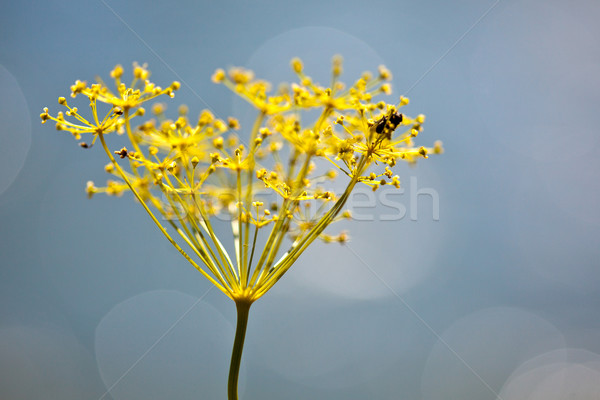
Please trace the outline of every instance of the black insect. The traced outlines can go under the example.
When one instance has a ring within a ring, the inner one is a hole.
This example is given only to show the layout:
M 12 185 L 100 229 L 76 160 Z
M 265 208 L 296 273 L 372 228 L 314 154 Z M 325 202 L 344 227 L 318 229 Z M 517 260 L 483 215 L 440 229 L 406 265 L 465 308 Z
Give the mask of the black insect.
M 384 133 L 389 140 L 392 133 L 403 120 L 403 115 L 395 112 L 388 116 L 384 116 L 375 122 L 375 131 L 379 134 Z

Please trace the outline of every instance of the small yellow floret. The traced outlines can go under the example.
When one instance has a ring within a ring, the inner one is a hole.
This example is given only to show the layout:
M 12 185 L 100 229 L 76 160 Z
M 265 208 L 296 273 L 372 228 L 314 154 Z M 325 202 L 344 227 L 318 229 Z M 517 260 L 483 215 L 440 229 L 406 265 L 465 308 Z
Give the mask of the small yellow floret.
M 123 67 L 119 64 L 118 63 L 110 73 L 110 75 L 113 79 L 117 79 L 121 78 L 124 72 Z
M 166 106 L 162 103 L 157 103 L 152 106 L 152 113 L 156 115 L 160 115 L 163 114 L 166 108 Z
M 378 69 L 379 74 L 379 78 L 383 80 L 389 80 L 392 78 L 392 74 L 391 73 L 385 66 L 381 65 L 380 65 Z
M 298 58 L 293 58 L 291 62 L 292 68 L 293 69 L 295 73 L 301 73 L 303 69 L 303 65 L 302 61 Z
M 222 137 L 217 137 L 213 139 L 213 146 L 218 149 L 222 149 L 223 148 L 224 140 Z
M 236 118 L 230 117 L 228 117 L 227 123 L 229 128 L 234 130 L 238 130 L 240 127 L 239 122 Z
M 97 188 L 95 186 L 93 181 L 88 181 L 86 185 L 86 190 L 85 190 L 88 197 L 89 198 L 91 199 L 93 195 L 93 194 L 97 192 Z
M 225 71 L 224 70 L 219 68 L 214 73 L 211 78 L 214 83 L 220 83 L 224 81 L 226 77 Z
M 150 74 L 150 72 L 146 69 L 146 65 L 140 66 L 137 62 L 132 65 L 134 66 L 133 71 L 134 78 L 142 80 L 145 80 L 149 78 Z
M 332 71 L 333 75 L 337 77 L 337 76 L 341 75 L 343 70 L 342 67 L 343 61 L 343 57 L 340 55 L 335 55 L 332 59 Z

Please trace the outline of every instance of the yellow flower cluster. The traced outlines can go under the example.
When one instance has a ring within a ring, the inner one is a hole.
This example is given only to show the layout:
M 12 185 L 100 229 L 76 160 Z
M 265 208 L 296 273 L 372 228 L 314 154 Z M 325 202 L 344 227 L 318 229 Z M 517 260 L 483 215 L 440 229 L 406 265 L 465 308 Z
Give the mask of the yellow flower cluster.
M 391 72 L 381 66 L 376 74 L 365 73 L 349 88 L 338 80 L 342 70 L 341 58 L 335 57 L 332 66 L 332 81 L 328 87 L 322 87 L 305 74 L 302 61 L 293 59 L 291 65 L 299 81 L 273 92 L 269 83 L 255 78 L 252 72 L 242 68 L 218 69 L 212 77 L 214 82 L 223 84 L 255 107 L 259 113 L 247 136 L 237 136 L 241 126 L 235 118 L 218 119 L 208 110 L 202 111 L 196 121 L 189 118 L 187 107 L 181 106 L 176 119 L 168 119 L 165 105 L 158 103 L 151 107 L 153 117 L 133 127 L 131 123 L 146 114 L 143 103 L 163 95 L 173 97 L 180 84 L 176 81 L 164 89 L 148 81 L 150 74 L 146 67 L 134 64 L 132 81 L 129 86 L 122 82 L 123 68 L 118 65 L 110 74 L 115 82 L 115 92 L 101 81 L 91 85 L 78 80 L 71 87 L 71 97 L 83 96 L 88 99 L 92 117 L 88 118 L 62 96 L 57 101 L 68 110 L 52 117 L 46 107 L 41 115 L 42 123 L 54 121 L 58 130 L 69 131 L 78 141 L 85 135 L 91 136 L 89 142 L 80 142 L 81 147 L 90 147 L 99 139 L 110 161 L 104 170 L 113 176 L 105 187 L 99 188 L 89 181 L 86 190 L 88 196 L 102 192 L 115 196 L 131 190 L 166 237 L 199 271 L 235 302 L 253 302 L 269 290 L 286 272 L 305 249 L 318 237 L 327 242 L 345 242 L 348 234 L 330 235 L 324 233 L 325 228 L 337 220 L 352 217 L 343 208 L 351 192 L 359 182 L 375 190 L 384 185 L 399 187 L 400 179 L 391 171 L 398 160 L 413 163 L 418 159 L 442 152 L 441 142 L 430 148 L 414 146 L 413 140 L 421 131 L 425 118 L 422 114 L 412 119 L 399 111 L 409 100 L 402 96 L 396 105 L 374 100 L 379 94 L 390 94 Z M 225 220 L 231 225 L 233 243 L 223 242 L 216 235 L 216 226 Z M 112 132 L 127 135 L 128 142 L 110 150 L 105 136 Z M 325 188 L 337 180 L 345 181 L 345 189 L 339 193 Z M 288 251 L 280 251 L 288 240 Z M 235 257 L 229 255 L 233 246 Z

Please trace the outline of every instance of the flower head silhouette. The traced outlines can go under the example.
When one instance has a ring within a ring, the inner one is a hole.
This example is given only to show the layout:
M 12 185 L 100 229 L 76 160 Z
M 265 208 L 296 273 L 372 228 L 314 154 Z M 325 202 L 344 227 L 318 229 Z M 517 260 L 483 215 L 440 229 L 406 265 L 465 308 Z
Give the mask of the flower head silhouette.
M 218 69 L 212 77 L 213 81 L 224 85 L 257 109 L 257 117 L 245 142 L 237 133 L 242 129 L 237 119 L 221 120 L 205 109 L 192 121 L 186 106 L 180 106 L 177 119 L 168 119 L 165 105 L 158 103 L 151 107 L 152 118 L 132 124 L 146 115 L 145 103 L 165 95 L 172 97 L 181 85 L 175 81 L 164 89 L 149 81 L 150 73 L 145 66 L 134 64 L 133 79 L 129 85 L 122 82 L 123 68 L 118 65 L 110 72 L 116 86 L 112 90 L 101 80 L 91 85 L 78 80 L 71 87 L 71 98 L 86 97 L 91 113 L 83 113 L 61 96 L 57 102 L 67 110 L 52 116 L 46 107 L 40 116 L 43 123 L 54 121 L 58 130 L 70 132 L 86 149 L 100 142 L 110 161 L 103 169 L 112 176 L 102 188 L 89 181 L 85 190 L 90 198 L 98 192 L 117 196 L 131 191 L 163 234 L 192 265 L 237 305 L 238 324 L 232 357 L 228 390 L 230 399 L 237 399 L 237 380 L 249 310 L 252 303 L 269 291 L 315 239 L 344 243 L 348 237 L 346 233 L 328 234 L 324 230 L 334 222 L 352 216 L 343 208 L 356 185 L 363 184 L 375 190 L 386 185 L 400 187 L 400 178 L 392 172 L 398 160 L 410 163 L 443 151 L 439 141 L 431 147 L 415 146 L 414 142 L 425 120 L 423 114 L 412 118 L 400 111 L 410 101 L 402 96 L 396 105 L 376 100 L 377 95 L 391 93 L 391 72 L 382 66 L 376 74 L 365 73 L 349 87 L 339 81 L 342 69 L 341 57 L 333 57 L 332 80 L 328 87 L 321 86 L 304 73 L 303 61 L 293 58 L 291 65 L 299 81 L 272 92 L 270 84 L 244 68 Z M 217 236 L 215 226 L 226 220 L 230 225 L 232 241 Z M 127 141 L 112 149 L 105 140 L 108 134 L 126 135 Z M 343 183 L 344 190 L 336 191 L 324 188 L 335 181 Z

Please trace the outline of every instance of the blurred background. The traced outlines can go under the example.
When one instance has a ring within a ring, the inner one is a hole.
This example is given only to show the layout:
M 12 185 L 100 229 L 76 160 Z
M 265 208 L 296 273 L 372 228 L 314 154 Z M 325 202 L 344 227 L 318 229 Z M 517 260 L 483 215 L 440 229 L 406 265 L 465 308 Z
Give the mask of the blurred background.
M 196 272 L 169 244 L 131 197 L 85 199 L 85 181 L 105 182 L 105 156 L 99 147 L 82 150 L 69 135 L 40 124 L 39 114 L 44 106 L 58 112 L 57 97 L 67 95 L 74 79 L 92 81 L 97 74 L 106 78 L 116 63 L 148 62 L 153 81 L 163 85 L 179 79 L 183 84 L 169 108 L 186 103 L 192 116 L 209 106 L 218 116 L 236 115 L 246 127 L 254 114 L 223 87 L 209 81 L 216 67 L 245 66 L 274 83 L 294 79 L 288 64 L 293 55 L 302 57 L 309 75 L 326 84 L 333 54 L 344 55 L 344 81 L 353 82 L 361 72 L 384 64 L 394 73 L 394 98 L 404 93 L 412 100 L 405 113 L 428 115 L 417 144 L 429 145 L 442 139 L 446 153 L 421 162 L 416 168 L 398 167 L 404 190 L 387 194 L 387 204 L 363 191 L 351 200 L 357 220 L 340 227 L 351 231 L 348 245 L 312 245 L 289 273 L 251 310 L 240 385 L 241 399 L 565 399 L 596 399 L 600 390 L 600 182 L 599 178 L 600 4 L 595 1 L 393 1 L 213 2 L 69 1 L 2 2 L 0 12 L 0 399 L 224 399 L 235 320 L 235 306 Z

